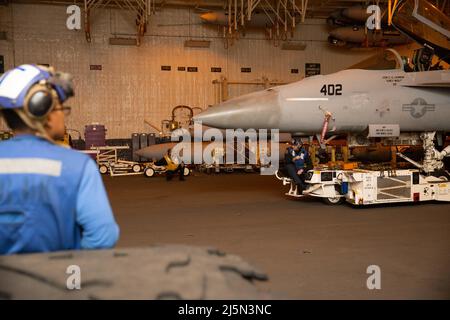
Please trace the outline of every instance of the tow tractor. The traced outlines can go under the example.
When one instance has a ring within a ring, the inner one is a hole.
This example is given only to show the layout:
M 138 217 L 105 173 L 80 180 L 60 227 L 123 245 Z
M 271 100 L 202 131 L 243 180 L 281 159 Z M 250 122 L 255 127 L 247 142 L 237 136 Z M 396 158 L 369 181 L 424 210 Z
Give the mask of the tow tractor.
M 277 171 L 276 176 L 285 185 L 291 185 L 286 195 L 299 198 L 307 195 L 323 199 L 326 204 L 333 205 L 339 204 L 346 201 L 355 205 L 364 205 L 407 202 L 418 202 L 434 200 L 450 202 L 450 173 L 444 169 L 443 158 L 450 155 L 450 145 L 442 151 L 435 150 L 433 143 L 435 132 L 421 133 L 425 155 L 422 165 L 400 153 L 396 154 L 414 165 L 418 169 L 384 170 L 368 170 L 356 168 L 347 170 L 320 168 L 316 168 L 307 172 L 305 180 L 307 187 L 301 194 L 297 191 L 297 187 L 291 178 L 282 176 Z

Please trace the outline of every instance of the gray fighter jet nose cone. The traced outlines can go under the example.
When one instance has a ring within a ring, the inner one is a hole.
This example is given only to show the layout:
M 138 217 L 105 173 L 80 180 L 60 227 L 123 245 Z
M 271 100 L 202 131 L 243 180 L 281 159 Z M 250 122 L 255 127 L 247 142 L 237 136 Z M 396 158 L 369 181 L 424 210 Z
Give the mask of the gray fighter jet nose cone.
M 210 108 L 194 117 L 194 121 L 202 121 L 202 124 L 212 127 L 224 129 L 235 129 L 240 128 L 245 130 L 250 128 L 257 129 L 273 129 L 279 127 L 280 113 L 279 95 L 275 89 L 267 89 L 267 90 L 256 92 L 232 99 Z

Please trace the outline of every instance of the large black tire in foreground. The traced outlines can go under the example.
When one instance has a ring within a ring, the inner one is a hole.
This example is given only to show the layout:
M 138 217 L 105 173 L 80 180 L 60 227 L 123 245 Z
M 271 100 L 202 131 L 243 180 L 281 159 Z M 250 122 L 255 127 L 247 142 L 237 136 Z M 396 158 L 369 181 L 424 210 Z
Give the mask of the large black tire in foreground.
M 270 297 L 255 286 L 254 282 L 267 280 L 267 276 L 256 269 L 237 256 L 229 255 L 212 248 L 196 247 L 177 245 L 159 245 L 149 247 L 106 250 L 76 251 L 69 251 L 41 254 L 35 254 L 0 256 L 0 299 L 266 299 Z M 67 273 L 68 267 L 74 265 L 80 267 L 81 290 L 67 290 L 67 280 L 73 274 Z

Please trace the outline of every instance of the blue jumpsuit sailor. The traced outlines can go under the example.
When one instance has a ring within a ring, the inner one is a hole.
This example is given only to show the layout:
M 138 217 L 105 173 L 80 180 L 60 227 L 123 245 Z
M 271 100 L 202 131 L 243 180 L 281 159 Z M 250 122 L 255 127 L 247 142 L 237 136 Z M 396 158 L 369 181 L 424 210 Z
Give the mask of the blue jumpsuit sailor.
M 0 142 L 0 254 L 43 252 L 76 249 L 108 248 L 114 246 L 119 237 L 119 228 L 115 221 L 96 163 L 88 155 L 53 144 L 46 140 L 33 135 L 20 135 L 10 140 Z

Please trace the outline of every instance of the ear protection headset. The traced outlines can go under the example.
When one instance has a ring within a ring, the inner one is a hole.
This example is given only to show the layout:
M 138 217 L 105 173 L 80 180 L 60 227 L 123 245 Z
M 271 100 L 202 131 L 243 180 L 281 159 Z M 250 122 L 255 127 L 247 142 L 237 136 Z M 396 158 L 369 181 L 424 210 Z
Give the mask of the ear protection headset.
M 47 81 L 41 79 L 41 81 L 32 86 L 28 92 L 25 97 L 23 106 L 24 110 L 29 117 L 33 119 L 39 120 L 43 120 L 55 107 L 59 103 L 57 94 Z

